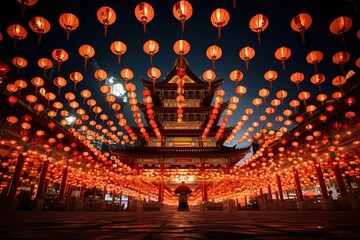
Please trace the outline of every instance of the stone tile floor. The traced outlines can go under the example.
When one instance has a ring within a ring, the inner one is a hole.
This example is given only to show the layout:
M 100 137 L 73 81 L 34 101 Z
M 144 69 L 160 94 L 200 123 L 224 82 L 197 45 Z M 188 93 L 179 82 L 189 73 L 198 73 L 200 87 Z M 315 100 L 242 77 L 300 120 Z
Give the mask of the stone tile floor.
M 73 212 L 45 211 L 41 212 L 27 211 L 17 211 L 15 212 L 0 212 L 0 239 L 129 239 L 133 240 L 192 239 L 319 239 L 360 239 L 360 215 L 358 211 L 249 211 L 227 212 L 201 212 L 197 211 L 185 212 L 168 211 L 162 212 Z

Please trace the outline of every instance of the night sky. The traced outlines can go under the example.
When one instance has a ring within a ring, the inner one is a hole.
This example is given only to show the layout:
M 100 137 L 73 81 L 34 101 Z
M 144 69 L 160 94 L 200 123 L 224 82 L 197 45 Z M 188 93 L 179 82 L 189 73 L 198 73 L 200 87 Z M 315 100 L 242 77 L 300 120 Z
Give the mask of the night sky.
M 161 79 L 172 70 L 177 55 L 173 52 L 173 45 L 177 40 L 184 39 L 190 43 L 192 50 L 184 57 L 188 60 L 190 69 L 198 76 L 208 69 L 213 69 L 213 64 L 205 55 L 206 49 L 214 43 L 223 50 L 222 56 L 215 64 L 216 79 L 225 77 L 224 84 L 221 88 L 226 92 L 225 101 L 232 96 L 239 96 L 235 92 L 235 83 L 228 78 L 231 70 L 240 69 L 243 73 L 245 78 L 238 84 L 246 87 L 247 91 L 234 114 L 230 118 L 228 126 L 236 124 L 244 113 L 245 108 L 252 107 L 255 112 L 230 145 L 233 146 L 252 121 L 259 121 L 258 115 L 267 115 L 264 111 L 279 89 L 286 90 L 289 94 L 281 107 L 265 121 L 272 121 L 276 129 L 275 116 L 282 115 L 284 108 L 291 109 L 289 102 L 293 99 L 297 99 L 298 91 L 295 84 L 290 81 L 290 75 L 297 71 L 304 73 L 305 79 L 300 85 L 300 91 L 309 91 L 314 99 L 320 93 L 318 87 L 310 82 L 311 76 L 315 74 L 314 67 L 305 60 L 307 54 L 316 49 L 324 53 L 324 59 L 317 65 L 319 73 L 325 74 L 326 80 L 321 85 L 321 91 L 330 97 L 333 87 L 331 83 L 332 79 L 340 74 L 340 67 L 332 62 L 332 56 L 339 51 L 348 51 L 351 55 L 348 65 L 353 66 L 360 53 L 359 40 L 356 35 L 359 30 L 359 1 L 341 0 L 328 1 L 294 0 L 262 0 L 238 0 L 234 10 L 233 1 L 215 0 L 208 1 L 192 0 L 193 16 L 185 22 L 185 31 L 181 32 L 181 23 L 173 16 L 172 9 L 177 0 L 146 1 L 154 7 L 155 18 L 147 24 L 147 32 L 144 33 L 142 24 L 135 18 L 134 11 L 135 7 L 140 1 L 123 0 L 99 1 L 91 1 L 39 0 L 37 4 L 26 8 L 24 16 L 20 18 L 21 6 L 16 0 L 6 0 L 0 11 L 0 28 L 3 38 L 0 42 L 0 60 L 11 65 L 10 75 L 15 80 L 21 78 L 30 83 L 31 78 L 37 75 L 42 76 L 43 72 L 37 65 L 38 59 L 44 57 L 52 59 L 51 52 L 56 48 L 64 48 L 69 54 L 69 60 L 63 63 L 58 73 L 55 66 L 50 80 L 57 76 L 62 76 L 68 80 L 67 87 L 63 89 L 57 99 L 62 101 L 67 106 L 63 96 L 67 91 L 73 91 L 73 84 L 68 77 L 71 72 L 78 71 L 84 75 L 84 80 L 77 85 L 76 94 L 81 107 L 82 99 L 78 93 L 84 89 L 90 89 L 98 103 L 109 116 L 112 114 L 93 74 L 97 66 L 107 71 L 108 76 L 118 77 L 118 81 L 123 82 L 119 75 L 120 70 L 128 66 L 135 74 L 131 82 L 137 86 L 137 100 L 142 103 L 142 92 L 145 88 L 141 84 L 140 77 L 148 79 L 147 72 L 150 67 L 157 67 L 162 71 Z M 339 16 L 348 16 L 354 21 L 351 29 L 345 33 L 345 45 L 338 36 L 331 33 L 329 29 L 330 23 Z M 290 26 L 291 19 L 300 13 L 308 13 L 312 18 L 312 25 L 305 32 L 305 44 L 301 40 L 300 33 L 292 30 Z M 42 16 L 50 22 L 51 30 L 43 36 L 41 44 L 37 46 L 37 35 L 29 27 L 29 20 L 35 16 Z M 117 15 L 116 22 L 108 28 L 106 37 L 101 23 L 97 20 L 96 11 L 105 4 L 115 10 Z M 217 8 L 225 8 L 230 14 L 230 22 L 222 29 L 220 40 L 217 35 L 217 30 L 210 22 L 210 15 Z M 70 39 L 66 41 L 66 32 L 59 24 L 59 15 L 69 11 L 80 19 L 80 26 L 70 34 Z M 249 22 L 252 17 L 260 12 L 269 19 L 269 26 L 261 33 L 261 42 L 259 45 L 256 33 L 250 30 Z M 7 33 L 6 28 L 15 22 L 27 28 L 27 39 L 18 41 L 16 49 L 12 49 L 14 41 Z M 110 50 L 110 44 L 118 39 L 127 45 L 127 52 L 122 56 L 120 65 L 117 62 L 117 58 Z M 256 55 L 249 63 L 249 70 L 245 70 L 245 62 L 239 58 L 239 50 L 248 45 L 255 49 Z M 282 69 L 281 62 L 275 58 L 274 53 L 281 45 L 291 49 L 293 55 L 285 62 L 286 70 Z M 96 52 L 85 68 L 83 59 L 77 51 L 82 44 L 88 44 L 94 47 Z M 143 44 L 151 38 L 160 44 L 160 51 L 155 54 L 151 64 L 149 55 L 143 51 Z M 270 95 L 257 111 L 252 102 L 262 87 L 270 90 Z M 16 74 L 16 69 L 11 63 L 11 59 L 16 56 L 21 56 L 28 60 L 28 66 Z M 264 73 L 270 69 L 276 70 L 279 76 L 273 83 L 271 89 L 269 82 L 264 79 Z M 129 104 L 122 104 L 124 113 L 130 126 L 135 126 Z M 57 89 L 52 83 L 53 93 L 57 93 Z M 87 104 L 81 108 L 88 109 Z

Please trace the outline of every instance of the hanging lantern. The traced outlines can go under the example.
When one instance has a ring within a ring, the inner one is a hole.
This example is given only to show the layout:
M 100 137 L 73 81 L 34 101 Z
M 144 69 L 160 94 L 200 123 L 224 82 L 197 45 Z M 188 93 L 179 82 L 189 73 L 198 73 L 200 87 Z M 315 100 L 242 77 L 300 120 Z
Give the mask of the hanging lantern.
M 221 36 L 221 31 L 223 27 L 227 25 L 230 19 L 230 15 L 227 10 L 226 10 L 222 8 L 217 8 L 211 15 L 210 20 L 213 26 L 217 28 L 218 30 L 218 38 L 222 37 Z
M 192 6 L 189 1 L 185 0 L 179 0 L 173 7 L 173 14 L 175 18 L 181 22 L 182 27 L 182 31 L 184 31 L 184 29 L 185 21 L 189 19 L 192 15 L 193 11 Z
M 185 40 L 181 39 L 181 40 L 176 41 L 173 47 L 174 52 L 180 56 L 180 63 L 181 65 L 182 61 L 183 56 L 187 54 L 190 50 L 190 44 Z
M 135 8 L 135 17 L 143 24 L 144 32 L 145 34 L 146 32 L 146 26 L 154 17 L 154 11 L 153 7 L 149 4 L 145 2 L 140 2 Z
M 52 68 L 53 64 L 51 60 L 47 58 L 43 58 L 39 59 L 37 63 L 38 63 L 38 66 L 43 69 L 44 69 L 44 75 L 43 73 L 44 77 L 46 73 L 46 70 Z
M 281 61 L 284 72 L 285 70 L 285 62 L 291 55 L 291 50 L 288 48 L 284 46 L 279 48 L 275 51 L 275 57 L 279 60 Z
M 298 94 L 298 98 L 303 101 L 305 106 L 306 106 L 306 100 L 310 98 L 310 96 L 311 96 L 309 92 L 305 91 L 303 91 Z
M 258 43 L 260 44 L 261 41 L 260 36 L 262 32 L 263 31 L 268 27 L 269 21 L 268 23 L 268 19 L 265 15 L 261 14 L 256 14 L 258 15 L 253 16 L 250 21 L 249 24 L 250 29 L 257 34 L 258 38 Z
M 300 102 L 298 100 L 294 99 L 295 100 L 291 100 L 289 103 L 290 106 L 294 108 L 295 112 L 296 111 L 298 106 L 300 105 Z
M 322 107 L 324 105 L 324 101 L 326 101 L 328 97 L 327 96 L 326 94 L 318 94 L 316 99 L 320 102 L 322 103 Z
M 110 46 L 110 50 L 116 55 L 117 55 L 118 59 L 118 63 L 120 63 L 121 57 L 122 55 L 126 53 L 127 49 L 127 48 L 126 44 L 120 41 L 116 41 L 112 42 Z
M 105 70 L 101 69 L 97 69 L 94 73 L 94 77 L 99 81 L 99 86 L 100 86 L 102 81 L 104 81 L 107 77 L 107 72 Z
M 270 94 L 270 91 L 264 88 L 263 88 L 261 89 L 260 89 L 258 93 L 260 97 L 261 97 L 263 98 L 265 103 L 266 103 L 266 96 L 267 98 Z
M 18 118 L 14 116 L 8 116 L 6 119 L 7 122 L 9 122 L 9 127 L 11 128 L 12 125 L 18 122 Z
M 252 102 L 257 108 L 258 111 L 259 109 L 259 107 L 262 103 L 263 102 L 261 98 L 254 98 Z
M 25 11 L 27 7 L 32 6 L 36 4 L 38 0 L 16 0 L 17 2 L 21 4 L 22 9 L 21 10 L 21 19 L 24 15 Z
M 156 80 L 161 76 L 161 72 L 158 68 L 152 67 L 148 70 L 148 74 L 149 78 L 151 78 L 153 83 L 153 87 L 155 87 Z
M 208 47 L 206 53 L 207 58 L 208 58 L 212 61 L 214 70 L 215 70 L 215 62 L 222 56 L 222 52 L 221 48 L 216 45 L 211 45 L 213 46 Z
M 242 71 L 235 69 L 237 70 L 234 70 L 230 73 L 229 77 L 231 80 L 235 82 L 237 88 L 238 85 L 238 81 L 239 82 L 243 79 L 243 75 Z
M 120 76 L 125 80 L 125 84 L 127 84 L 127 82 L 131 80 L 133 77 L 134 76 L 132 70 L 129 69 L 129 68 L 125 68 L 120 71 Z
M 75 94 L 71 92 L 68 92 L 64 95 L 66 100 L 68 100 L 68 105 L 71 104 L 69 103 L 75 99 Z
M 310 27 L 312 23 L 312 19 L 310 15 L 306 13 L 301 13 L 297 15 L 291 20 L 291 27 L 294 31 L 299 32 L 300 32 L 302 41 L 304 44 L 305 40 L 305 30 L 306 30 Z
M 303 81 L 305 77 L 303 73 L 299 72 L 294 72 L 296 73 L 293 73 L 290 77 L 291 82 L 295 83 L 297 87 L 298 92 L 299 90 L 299 84 Z
M 246 67 L 246 69 L 247 71 L 249 67 L 248 63 L 249 65 L 249 60 L 253 58 L 255 55 L 255 51 L 252 47 L 248 46 L 245 46 L 247 47 L 242 48 L 239 53 L 240 58 L 245 61 Z
M 61 64 L 67 60 L 68 60 L 69 56 L 67 52 L 63 49 L 59 48 L 53 50 L 52 55 L 53 59 L 58 63 L 58 71 L 60 70 Z
M 345 102 L 348 106 L 349 104 L 349 107 L 356 103 L 356 99 L 352 97 L 347 97 L 345 100 Z
M 44 84 L 44 80 L 41 78 L 37 76 L 31 79 L 31 83 L 35 86 L 36 90 L 37 93 L 38 88 L 43 86 Z
M 265 80 L 266 80 L 270 82 L 270 86 L 272 89 L 272 82 L 278 78 L 278 73 L 274 70 L 271 70 L 267 71 L 264 75 Z
M 70 73 L 70 78 L 72 82 L 73 80 L 74 86 L 74 90 L 76 90 L 76 87 L 77 83 L 81 82 L 83 79 L 83 75 L 79 72 L 75 71 L 75 72 Z
M 99 8 L 97 12 L 97 18 L 103 26 L 104 28 L 104 35 L 106 38 L 107 34 L 107 30 L 108 26 L 112 25 L 116 20 L 116 14 L 114 10 L 110 7 L 106 6 L 102 6 L 104 7 Z
M 26 59 L 22 57 L 14 57 L 12 60 L 13 65 L 17 68 L 17 74 L 19 74 L 19 70 L 27 66 L 28 63 Z
M 283 102 L 279 99 L 277 98 L 274 99 L 270 101 L 272 102 L 270 102 L 272 106 L 274 106 L 276 109 L 277 111 L 277 107 L 281 105 L 280 104 Z
M 317 74 L 318 72 L 317 67 L 317 63 L 321 61 L 323 58 L 323 53 L 320 51 L 313 51 L 309 53 L 306 57 L 306 61 L 311 64 L 314 65 L 315 71 Z
M 28 84 L 27 83 L 27 82 L 21 79 L 19 79 L 14 82 L 15 86 L 19 88 L 19 95 L 21 90 L 26 88 Z
M 343 69 L 344 63 L 346 63 L 350 58 L 350 54 L 346 51 L 340 51 L 336 53 L 335 53 L 332 58 L 332 60 L 334 63 L 339 65 L 341 70 L 342 74 L 344 74 L 344 67 Z
M 80 94 L 84 99 L 84 103 L 86 99 L 90 98 L 92 94 L 90 90 L 85 89 L 81 91 Z
M 215 72 L 210 69 L 208 70 L 207 70 L 203 73 L 202 78 L 203 76 L 203 79 L 207 81 L 209 85 L 209 91 L 211 88 L 211 83 L 216 77 L 216 76 Z
M 276 93 L 276 97 L 281 100 L 282 104 L 283 102 L 283 101 L 287 96 L 288 95 L 287 91 L 284 90 L 280 90 Z
M 242 95 L 244 95 L 247 91 L 246 87 L 242 86 L 237 86 L 236 89 L 236 93 L 240 95 L 240 102 L 242 99 Z
M 318 85 L 319 91 L 320 93 L 321 91 L 320 84 L 324 82 L 325 80 L 325 76 L 322 74 L 318 73 L 314 75 L 313 75 L 310 80 L 312 81 L 310 82 L 316 85 Z
M 62 28 L 66 30 L 67 36 L 67 38 L 65 39 L 69 40 L 70 34 L 73 30 L 77 29 L 79 25 L 79 19 L 74 14 L 70 13 L 64 13 L 60 15 L 59 19 L 59 23 Z
M 29 26 L 31 30 L 38 34 L 38 45 L 40 45 L 42 36 L 49 31 L 51 27 L 49 21 L 42 17 L 40 17 L 36 16 L 38 17 L 33 17 L 29 22 Z
M 27 32 L 25 28 L 18 24 L 13 24 L 9 26 L 8 25 L 7 32 L 10 37 L 14 38 L 14 43 L 13 47 L 15 50 L 18 40 L 22 40 L 26 38 L 27 34 Z
M 58 77 L 56 77 L 53 81 L 54 85 L 58 87 L 58 96 L 60 93 L 61 88 L 66 86 L 67 82 L 66 79 L 60 76 Z
M 84 67 L 86 67 L 87 62 L 89 58 L 92 58 L 95 54 L 95 49 L 91 46 L 87 44 L 85 44 L 80 46 L 79 51 L 80 57 L 81 55 L 84 59 Z
M 352 27 L 352 19 L 346 16 L 340 16 L 332 21 L 330 24 L 330 32 L 333 34 L 338 35 L 341 37 L 341 41 L 345 44 L 344 34 Z
M 155 54 L 159 51 L 159 45 L 156 41 L 152 40 L 148 40 L 148 41 L 144 43 L 143 48 L 144 52 L 150 55 L 150 61 L 152 64 L 152 58 L 154 55 Z

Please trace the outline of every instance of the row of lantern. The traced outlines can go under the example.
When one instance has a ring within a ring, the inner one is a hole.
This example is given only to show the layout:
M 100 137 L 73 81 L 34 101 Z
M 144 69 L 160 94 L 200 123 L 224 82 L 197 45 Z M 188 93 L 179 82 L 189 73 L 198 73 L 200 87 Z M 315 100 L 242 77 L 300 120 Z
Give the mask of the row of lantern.
M 144 97 L 144 99 L 143 100 L 146 105 L 147 112 L 147 116 L 149 120 L 149 123 L 153 129 L 157 137 L 157 138 L 161 139 L 162 137 L 161 133 L 157 125 L 155 119 L 154 112 L 152 109 L 152 104 L 151 91 L 147 89 L 146 89 L 142 92 Z
M 216 96 L 214 100 L 212 113 L 211 114 L 208 122 L 202 134 L 202 138 L 206 138 L 215 121 L 218 117 L 219 110 L 221 105 L 223 101 L 223 96 L 225 95 L 225 91 L 221 89 L 218 89 L 216 92 Z
M 231 116 L 236 109 L 237 107 L 237 103 L 239 102 L 239 98 L 234 96 L 233 95 L 230 99 L 227 109 L 225 112 L 225 115 L 227 115 L 223 118 L 217 133 L 216 132 L 215 139 L 217 140 L 221 137 L 223 133 L 230 116 Z

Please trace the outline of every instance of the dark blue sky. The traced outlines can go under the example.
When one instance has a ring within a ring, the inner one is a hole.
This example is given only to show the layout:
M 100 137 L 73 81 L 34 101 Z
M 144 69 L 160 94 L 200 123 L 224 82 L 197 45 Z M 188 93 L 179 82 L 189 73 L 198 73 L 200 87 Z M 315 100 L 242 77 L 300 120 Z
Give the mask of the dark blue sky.
M 288 91 L 288 96 L 281 107 L 269 120 L 274 122 L 273 117 L 281 114 L 284 109 L 289 107 L 290 100 L 297 99 L 296 85 L 289 80 L 291 74 L 297 71 L 305 73 L 305 79 L 300 85 L 300 91 L 305 90 L 311 92 L 314 99 L 319 92 L 318 87 L 310 82 L 311 75 L 315 74 L 314 67 L 306 62 L 306 55 L 315 49 L 324 52 L 324 59 L 318 65 L 318 71 L 327 77 L 321 88 L 323 93 L 330 94 L 332 90 L 331 80 L 339 74 L 339 66 L 332 62 L 332 56 L 339 51 L 348 51 L 351 56 L 349 63 L 353 64 L 360 54 L 359 40 L 356 36 L 359 26 L 359 1 L 336 0 L 332 1 L 292 0 L 261 1 L 255 0 L 237 0 L 237 9 L 233 8 L 232 1 L 216 0 L 207 1 L 189 0 L 193 7 L 193 15 L 185 24 L 185 31 L 181 32 L 181 24 L 171 13 L 176 0 L 147 1 L 155 9 L 155 17 L 147 26 L 147 32 L 144 34 L 142 25 L 134 16 L 135 6 L 141 1 L 121 1 L 117 0 L 101 1 L 50 1 L 40 0 L 37 4 L 26 9 L 24 17 L 20 18 L 21 5 L 14 0 L 7 0 L 7 6 L 0 9 L 0 31 L 3 36 L 0 46 L 1 61 L 10 61 L 12 57 L 21 56 L 28 60 L 29 65 L 16 76 L 16 69 L 12 65 L 11 74 L 17 78 L 22 78 L 30 83 L 30 79 L 37 75 L 42 75 L 42 71 L 37 65 L 37 60 L 43 56 L 51 59 L 51 51 L 56 48 L 63 48 L 70 54 L 69 60 L 62 64 L 60 72 L 55 71 L 53 77 L 62 76 L 68 79 L 69 88 L 60 90 L 63 95 L 74 87 L 69 78 L 69 72 L 78 71 L 84 75 L 84 80 L 78 84 L 77 93 L 86 88 L 91 90 L 99 104 L 103 106 L 104 112 L 109 110 L 98 87 L 98 82 L 93 76 L 95 68 L 90 64 L 84 69 L 84 61 L 77 51 L 82 44 L 89 44 L 97 50 L 94 59 L 99 67 L 107 71 L 109 75 L 118 77 L 121 69 L 128 67 L 134 72 L 134 78 L 130 81 L 137 86 L 137 100 L 142 102 L 142 92 L 145 88 L 141 85 L 140 77 L 147 78 L 147 70 L 153 66 L 160 69 L 163 77 L 171 71 L 177 55 L 173 52 L 173 44 L 180 39 L 186 39 L 191 45 L 191 51 L 185 56 L 192 71 L 198 76 L 213 66 L 205 54 L 207 48 L 214 44 L 222 48 L 223 55 L 216 63 L 216 78 L 225 77 L 225 82 L 222 88 L 226 93 L 224 100 L 236 95 L 235 85 L 229 78 L 230 71 L 240 69 L 245 77 L 239 84 L 245 86 L 248 91 L 239 104 L 237 109 L 229 121 L 228 126 L 236 124 L 244 113 L 246 107 L 254 108 L 255 112 L 248 122 L 258 121 L 258 115 L 265 114 L 264 109 L 269 106 L 277 91 L 281 89 Z M 331 21 L 340 16 L 352 17 L 353 26 L 345 35 L 346 44 L 341 43 L 339 36 L 332 34 L 329 29 Z M 312 17 L 312 24 L 305 34 L 306 42 L 302 42 L 299 33 L 292 30 L 290 26 L 291 19 L 298 13 L 309 13 Z M 51 31 L 43 36 L 41 45 L 37 46 L 37 35 L 30 30 L 28 22 L 34 16 L 44 16 L 51 24 Z M 222 29 L 220 39 L 217 38 L 217 30 L 210 22 L 211 13 L 218 7 L 225 8 L 231 15 L 229 24 Z M 110 6 L 116 11 L 117 21 L 109 27 L 106 38 L 102 26 L 96 17 L 97 10 L 104 5 Z M 59 24 L 59 16 L 65 12 L 71 12 L 80 18 L 80 27 L 72 32 L 69 41 L 66 40 L 66 34 Z M 249 20 L 258 13 L 264 14 L 269 19 L 269 26 L 261 35 L 261 45 L 257 41 L 257 35 L 249 29 Z M 27 28 L 28 34 L 26 39 L 18 42 L 16 49 L 12 49 L 13 41 L 6 32 L 6 28 L 12 23 L 18 23 Z M 128 49 L 118 65 L 116 56 L 110 51 L 110 45 L 115 39 L 125 43 Z M 281 45 L 291 49 L 292 55 L 286 62 L 286 71 L 283 71 L 280 61 L 275 58 L 274 53 Z M 248 45 L 255 49 L 256 54 L 249 64 L 249 70 L 245 70 L 245 63 L 239 57 L 239 50 Z M 143 44 L 151 38 L 160 44 L 160 51 L 154 55 L 152 64 L 149 57 L 143 50 Z M 252 102 L 262 87 L 270 90 L 270 95 L 257 111 Z M 270 69 L 276 70 L 280 76 L 271 86 L 262 76 Z M 128 107 L 124 107 L 124 113 L 132 113 Z M 133 122 L 132 115 L 128 114 L 128 122 Z M 77 99 L 81 104 L 82 98 L 78 95 Z M 242 137 L 242 130 L 237 136 Z M 246 130 L 248 124 L 242 129 Z M 237 143 L 237 139 L 231 145 Z

